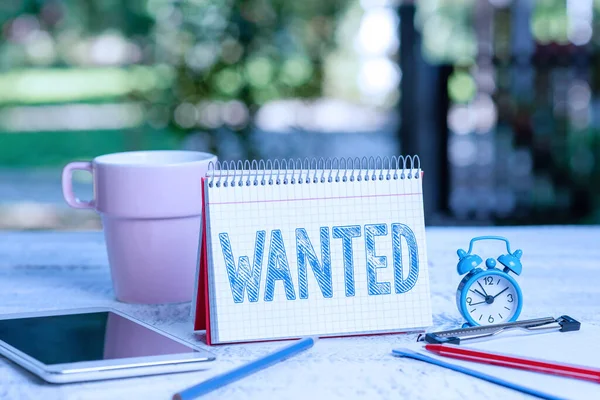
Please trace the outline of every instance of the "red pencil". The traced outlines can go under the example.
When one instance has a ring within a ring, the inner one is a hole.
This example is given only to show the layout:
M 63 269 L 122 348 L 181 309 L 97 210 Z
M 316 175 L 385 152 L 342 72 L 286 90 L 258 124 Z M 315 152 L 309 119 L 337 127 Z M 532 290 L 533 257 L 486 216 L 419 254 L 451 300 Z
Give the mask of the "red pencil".
M 558 363 L 504 355 L 496 353 L 492 353 L 470 349 L 453 345 L 433 344 L 426 344 L 425 349 L 443 357 L 449 357 L 462 360 L 494 365 L 543 373 L 590 381 L 600 384 L 600 369 Z

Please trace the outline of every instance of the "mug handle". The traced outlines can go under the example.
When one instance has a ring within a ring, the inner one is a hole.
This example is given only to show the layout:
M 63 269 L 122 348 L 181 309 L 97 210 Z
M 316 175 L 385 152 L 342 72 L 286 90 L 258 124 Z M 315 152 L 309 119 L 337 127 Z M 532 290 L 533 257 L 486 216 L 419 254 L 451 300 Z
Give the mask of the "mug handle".
M 93 167 L 91 162 L 72 162 L 65 166 L 62 173 L 62 189 L 64 198 L 68 205 L 74 208 L 81 209 L 95 209 L 95 202 L 93 199 L 89 201 L 83 201 L 77 198 L 73 192 L 72 179 L 73 170 L 82 170 L 87 171 L 93 174 Z

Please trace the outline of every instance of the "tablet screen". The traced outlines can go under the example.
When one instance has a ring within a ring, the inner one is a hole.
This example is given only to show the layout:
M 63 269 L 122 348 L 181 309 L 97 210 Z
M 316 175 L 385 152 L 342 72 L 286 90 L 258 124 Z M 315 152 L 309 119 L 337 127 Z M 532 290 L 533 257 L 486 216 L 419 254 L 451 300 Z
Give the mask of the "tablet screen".
M 191 353 L 196 350 L 115 313 L 109 312 L 94 312 L 90 313 L 33 317 L 0 320 L 0 339 L 15 348 L 47 365 L 122 358 L 151 356 L 172 354 Z

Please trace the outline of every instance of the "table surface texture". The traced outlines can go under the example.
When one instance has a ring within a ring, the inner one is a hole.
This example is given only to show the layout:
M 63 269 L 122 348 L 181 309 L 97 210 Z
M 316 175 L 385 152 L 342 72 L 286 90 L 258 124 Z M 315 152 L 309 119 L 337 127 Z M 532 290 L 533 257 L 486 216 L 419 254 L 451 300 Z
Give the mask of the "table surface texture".
M 416 340 L 413 334 L 321 339 L 311 350 L 209 394 L 206 399 L 411 399 L 468 399 L 529 398 L 514 391 L 421 362 L 393 357 L 390 350 Z M 461 278 L 456 272 L 457 248 L 468 248 L 470 238 L 480 235 L 503 235 L 510 239 L 512 247 L 523 249 L 523 273 L 517 279 L 525 296 L 521 319 L 568 314 L 586 324 L 600 326 L 600 227 L 480 227 L 476 228 L 427 228 L 428 258 L 434 326 L 435 330 L 457 328 L 463 322 L 455 303 L 456 288 Z M 0 314 L 61 309 L 106 306 L 113 307 L 204 348 L 203 335 L 193 334 L 190 304 L 146 305 L 124 304 L 114 299 L 102 232 L 7 232 L 0 232 Z M 271 342 L 209 347 L 218 358 L 207 371 L 62 385 L 48 384 L 0 356 L 0 399 L 170 399 L 172 394 L 217 374 L 260 357 L 287 343 Z M 480 252 L 495 255 L 504 250 L 501 242 L 496 243 L 481 243 Z M 587 398 L 600 398 L 600 390 Z

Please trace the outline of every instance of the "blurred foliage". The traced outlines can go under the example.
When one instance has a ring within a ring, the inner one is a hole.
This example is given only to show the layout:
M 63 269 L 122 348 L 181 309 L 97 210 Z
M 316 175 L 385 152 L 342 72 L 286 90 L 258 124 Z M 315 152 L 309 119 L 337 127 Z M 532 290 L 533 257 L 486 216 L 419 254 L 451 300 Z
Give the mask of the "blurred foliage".
M 0 33 L 4 39 L 0 43 L 0 70 L 4 72 L 0 85 L 6 96 L 0 95 L 0 102 L 7 104 L 45 104 L 59 101 L 69 102 L 138 101 L 146 104 L 148 125 L 156 130 L 166 129 L 182 137 L 200 128 L 214 138 L 219 130 L 225 128 L 236 133 L 245 142 L 242 147 L 249 149 L 248 138 L 254 114 L 263 103 L 280 98 L 318 98 L 323 92 L 324 58 L 334 47 L 336 20 L 349 2 L 342 0 L 304 0 L 299 2 L 278 0 L 12 0 L 0 2 Z M 62 86 L 70 94 L 63 96 L 51 90 L 59 84 L 54 78 L 59 68 L 69 68 L 74 76 L 87 77 L 81 88 Z M 45 68 L 36 74 L 40 88 L 32 94 L 22 94 L 27 82 L 34 82 L 19 72 L 33 68 Z M 106 85 L 103 80 L 91 81 L 89 70 L 101 67 L 114 69 L 98 73 L 99 78 L 112 80 L 113 86 Z M 211 150 L 215 150 L 214 140 L 209 140 Z M 17 71 L 15 76 L 7 75 L 6 71 Z
M 418 0 L 417 5 L 417 13 L 415 19 L 415 24 L 422 33 L 423 37 L 422 51 L 424 55 L 430 62 L 439 63 L 449 63 L 457 65 L 469 65 L 473 63 L 477 54 L 477 39 L 473 27 L 473 10 L 477 0 Z
M 248 138 L 250 122 L 258 107 L 269 101 L 281 98 L 315 98 L 322 93 L 323 59 L 334 48 L 334 25 L 336 18 L 346 1 L 307 0 L 299 2 L 280 0 L 259 0 L 241 1 L 197 0 L 171 4 L 168 11 L 152 7 L 155 20 L 153 37 L 159 62 L 167 62 L 176 68 L 176 77 L 171 95 L 166 104 L 176 106 L 169 111 L 171 125 L 185 135 L 198 119 L 203 129 L 214 130 L 223 125 L 240 133 L 241 139 Z M 164 5 L 164 1 L 155 1 L 148 4 L 156 3 Z M 247 140 L 243 147 L 249 149 Z

